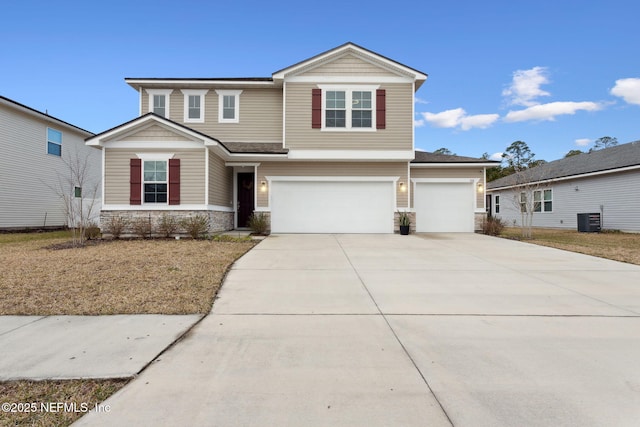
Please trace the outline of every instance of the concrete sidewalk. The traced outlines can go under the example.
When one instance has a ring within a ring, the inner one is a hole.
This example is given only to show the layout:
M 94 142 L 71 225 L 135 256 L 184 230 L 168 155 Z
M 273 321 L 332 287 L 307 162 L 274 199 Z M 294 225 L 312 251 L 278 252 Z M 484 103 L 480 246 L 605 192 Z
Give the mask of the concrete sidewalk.
M 640 411 L 640 267 L 523 243 L 471 234 L 418 236 L 378 235 L 272 235 L 236 262 L 226 279 L 214 309 L 190 334 L 108 401 L 110 413 L 89 413 L 76 424 L 91 426 L 111 425 L 312 426 L 487 426 L 638 425 Z
M 21 379 L 34 380 L 88 378 L 124 378 L 134 376 L 197 322 L 203 316 L 197 315 L 174 316 L 164 315 L 115 315 L 111 316 L 0 316 L 0 377 L 1 381 Z

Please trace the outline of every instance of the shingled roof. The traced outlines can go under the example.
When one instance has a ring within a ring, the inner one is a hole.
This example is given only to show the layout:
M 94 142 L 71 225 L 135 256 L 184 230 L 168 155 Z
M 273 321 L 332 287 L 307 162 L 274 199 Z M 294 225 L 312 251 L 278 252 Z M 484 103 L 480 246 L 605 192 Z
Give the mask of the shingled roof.
M 544 181 L 562 178 L 575 177 L 585 174 L 608 171 L 640 165 L 640 140 L 604 149 L 581 154 L 557 160 L 508 176 L 487 183 L 487 189 L 493 189 L 511 186 L 529 182 Z
M 481 158 L 477 158 L 453 155 L 441 154 L 434 153 L 422 151 L 415 151 L 415 158 L 410 163 L 477 163 L 496 163 L 497 166 L 500 162 L 496 162 L 489 160 Z

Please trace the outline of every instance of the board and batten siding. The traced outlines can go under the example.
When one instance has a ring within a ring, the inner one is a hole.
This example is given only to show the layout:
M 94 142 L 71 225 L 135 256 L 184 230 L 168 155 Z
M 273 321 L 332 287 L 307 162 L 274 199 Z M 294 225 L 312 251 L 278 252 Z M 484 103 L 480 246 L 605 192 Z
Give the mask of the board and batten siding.
M 67 225 L 63 204 L 56 190 L 49 187 L 58 187 L 58 177 L 66 177 L 69 173 L 69 167 L 65 164 L 65 160 L 74 159 L 77 152 L 81 159 L 87 158 L 92 183 L 98 188 L 98 199 L 101 170 L 101 150 L 84 145 L 84 139 L 87 135 L 60 125 L 54 121 L 36 117 L 0 103 L 0 228 L 15 228 L 58 227 Z M 47 154 L 47 126 L 62 133 L 62 157 Z M 97 210 L 101 209 L 98 202 Z
M 407 162 L 401 162 L 285 162 L 262 162 L 258 168 L 256 183 L 266 181 L 268 176 L 311 176 L 334 177 L 351 177 L 355 176 L 372 177 L 399 177 L 399 182 L 407 183 Z M 256 206 L 264 208 L 268 206 L 269 200 L 269 188 L 264 191 L 258 191 L 258 198 Z M 396 187 L 396 201 L 398 207 L 407 207 L 407 192 L 401 192 Z
M 282 142 L 283 104 L 282 88 L 209 88 L 205 96 L 205 123 L 184 122 L 184 95 L 179 88 L 174 88 L 170 96 L 169 119 L 224 142 Z M 218 123 L 219 97 L 215 89 L 226 90 L 243 90 L 239 97 L 239 123 Z M 141 95 L 142 114 L 149 113 L 149 94 L 143 89 Z
M 411 170 L 411 178 L 440 178 L 445 179 L 450 178 L 454 179 L 461 178 L 478 179 L 485 189 L 486 188 L 484 180 L 484 169 L 481 167 L 457 168 L 440 168 L 414 167 Z M 484 202 L 485 192 L 478 192 L 475 188 L 476 198 L 476 208 L 480 208 L 484 207 L 485 200 Z M 413 208 L 413 189 L 412 185 L 411 200 L 411 205 Z
M 225 166 L 225 162 L 220 158 L 211 152 L 208 152 L 209 170 L 209 204 L 226 207 L 233 207 L 233 168 Z
M 535 212 L 533 216 L 533 227 L 539 227 L 577 229 L 577 213 L 602 213 L 602 228 L 625 231 L 640 232 L 640 194 L 638 190 L 640 186 L 640 170 L 636 170 L 556 182 L 546 186 L 540 186 L 539 190 L 552 189 L 553 205 L 553 212 Z M 515 219 L 517 226 L 522 222 L 519 210 L 513 202 L 514 195 L 518 195 L 520 191 L 504 190 L 491 192 L 494 201 L 496 195 L 500 195 L 500 213 L 495 213 L 495 202 L 493 202 L 494 215 L 500 217 L 509 225 L 513 225 Z
M 409 84 L 381 84 L 379 88 L 386 90 L 386 128 L 369 131 L 326 131 L 319 129 L 312 129 L 312 89 L 319 87 L 312 83 L 286 83 L 286 105 L 285 144 L 288 149 L 368 150 L 413 150 L 413 116 L 412 112 L 413 98 L 413 86 Z
M 130 159 L 137 158 L 137 154 L 152 153 L 159 153 L 163 151 L 140 149 L 125 149 L 105 148 L 105 195 L 104 205 L 130 205 Z M 180 204 L 197 204 L 201 205 L 205 203 L 205 148 L 193 150 L 169 150 L 174 154 L 173 158 L 180 159 Z

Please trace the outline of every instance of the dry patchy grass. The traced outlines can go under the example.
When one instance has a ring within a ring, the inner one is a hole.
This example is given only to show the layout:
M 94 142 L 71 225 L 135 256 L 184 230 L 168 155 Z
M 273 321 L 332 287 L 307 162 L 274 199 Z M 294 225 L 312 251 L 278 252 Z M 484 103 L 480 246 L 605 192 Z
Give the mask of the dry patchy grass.
M 7 242 L 0 239 L 0 295 L 0 315 L 48 315 L 171 314 L 208 313 L 216 293 L 229 266 L 253 246 L 252 242 L 197 241 L 189 240 L 122 240 L 105 242 L 87 247 L 55 250 L 47 247 L 64 243 L 68 239 L 55 236 L 51 239 L 19 239 Z
M 600 233 L 583 233 L 572 230 L 546 229 L 540 229 L 534 228 L 532 239 L 526 241 L 532 243 L 605 258 L 635 264 L 640 265 L 640 234 L 612 232 Z M 515 239 L 521 240 L 521 232 L 519 228 L 506 228 L 500 236 Z
M 0 413 L 0 427 L 21 425 L 42 427 L 55 426 L 68 426 L 83 415 L 83 408 L 93 409 L 98 404 L 123 387 L 129 381 L 121 379 L 113 379 L 109 380 L 76 380 L 54 381 L 16 381 L 0 383 L 0 403 L 19 404 L 34 404 L 33 411 L 26 412 L 23 405 L 19 408 L 15 406 L 9 409 L 22 409 L 22 411 L 14 412 L 8 412 L 4 411 Z M 57 403 L 67 404 L 68 411 L 63 410 L 55 412 Z M 41 403 L 54 409 L 49 412 L 42 410 Z

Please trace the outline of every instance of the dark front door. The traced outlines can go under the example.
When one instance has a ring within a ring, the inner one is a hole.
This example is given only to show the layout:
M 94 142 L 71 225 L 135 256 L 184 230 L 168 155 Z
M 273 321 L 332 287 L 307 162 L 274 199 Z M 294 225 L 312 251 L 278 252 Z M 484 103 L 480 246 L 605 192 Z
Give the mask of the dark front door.
M 254 173 L 238 173 L 237 178 L 237 227 L 247 227 L 248 225 L 249 218 L 253 212 L 255 207 L 254 196 L 255 193 L 254 188 L 255 185 L 254 180 Z
M 486 212 L 488 217 L 492 217 L 492 210 L 493 212 L 492 205 L 492 195 L 486 195 Z

